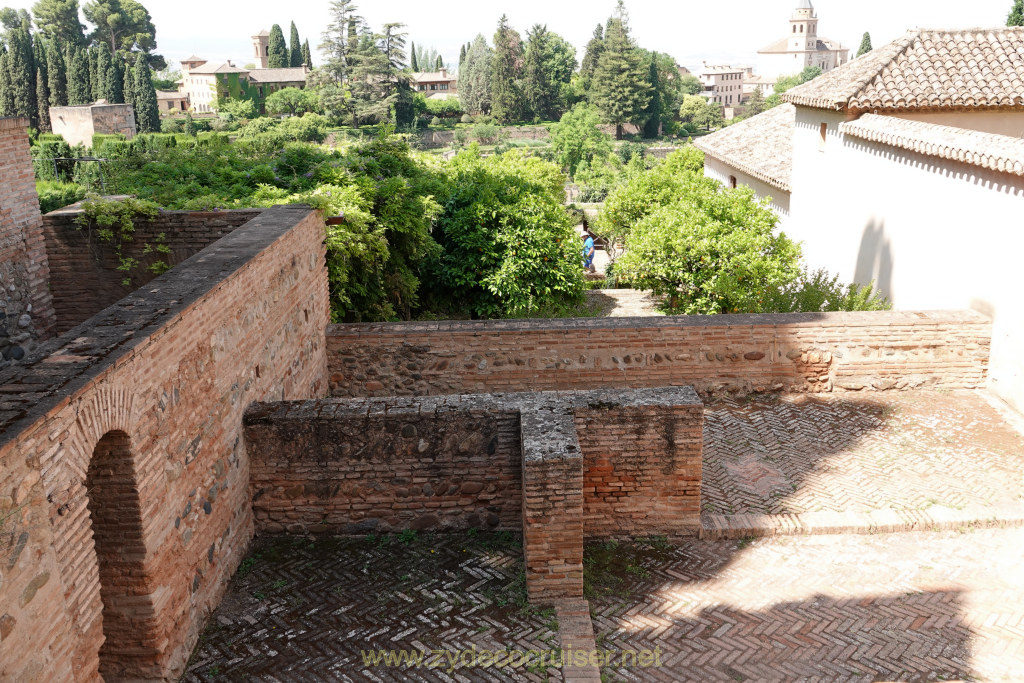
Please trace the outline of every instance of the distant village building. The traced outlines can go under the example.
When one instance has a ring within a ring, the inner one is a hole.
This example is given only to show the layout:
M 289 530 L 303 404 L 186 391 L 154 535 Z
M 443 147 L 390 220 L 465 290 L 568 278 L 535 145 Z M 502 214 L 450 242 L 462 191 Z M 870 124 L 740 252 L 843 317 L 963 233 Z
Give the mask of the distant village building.
M 758 51 L 758 70 L 761 76 L 771 80 L 772 85 L 780 77 L 799 73 L 809 66 L 816 66 L 827 72 L 849 61 L 849 49 L 844 47 L 838 42 L 818 35 L 818 18 L 811 0 L 800 0 L 791 17 L 786 37 L 780 39 Z
M 178 91 L 162 91 L 158 90 L 156 93 L 159 111 L 162 116 L 170 112 L 183 112 L 189 109 L 190 105 L 188 95 Z
M 899 309 L 974 308 L 994 318 L 989 381 L 994 392 L 1024 410 L 1024 310 L 1015 281 L 1024 247 L 1021 208 L 1024 204 L 1024 27 L 986 30 L 918 30 L 785 93 L 788 103 L 694 142 L 706 154 L 705 174 L 731 186 L 745 185 L 771 200 L 783 219 L 781 226 L 790 237 L 802 242 L 806 262 L 814 268 L 824 267 L 847 282 L 874 283 Z
M 743 98 L 743 88 L 744 80 L 752 74 L 752 67 L 735 67 L 727 65 L 709 65 L 705 62 L 699 78 L 704 88 L 702 95 L 710 102 L 718 103 L 725 107 L 735 107 L 741 105 Z
M 274 92 L 289 87 L 305 89 L 309 66 L 270 69 L 265 67 L 252 69 L 238 67 L 230 60 L 221 64 L 210 63 L 199 57 L 193 56 L 181 61 L 183 75 L 180 88 L 182 94 L 186 95 L 193 110 L 200 113 L 212 112 L 217 98 L 253 100 L 261 113 L 265 112 L 265 98 Z M 254 42 L 262 37 L 255 36 Z M 266 64 L 265 58 L 259 63 Z
M 445 99 L 451 97 L 457 97 L 457 77 L 448 73 L 447 69 L 443 68 L 435 72 L 416 72 L 411 75 L 411 86 L 415 91 L 424 93 L 427 98 Z

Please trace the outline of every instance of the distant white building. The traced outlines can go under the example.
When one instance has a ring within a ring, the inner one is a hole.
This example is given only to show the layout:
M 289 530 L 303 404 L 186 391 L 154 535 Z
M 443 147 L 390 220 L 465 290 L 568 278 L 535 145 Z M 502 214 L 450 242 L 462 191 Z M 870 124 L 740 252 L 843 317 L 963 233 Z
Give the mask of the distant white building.
M 818 18 L 811 0 L 800 0 L 791 17 L 786 37 L 780 39 L 758 51 L 758 69 L 762 77 L 770 79 L 773 84 L 778 77 L 799 73 L 809 66 L 816 66 L 827 72 L 849 61 L 849 49 L 844 47 L 838 42 L 818 35 Z

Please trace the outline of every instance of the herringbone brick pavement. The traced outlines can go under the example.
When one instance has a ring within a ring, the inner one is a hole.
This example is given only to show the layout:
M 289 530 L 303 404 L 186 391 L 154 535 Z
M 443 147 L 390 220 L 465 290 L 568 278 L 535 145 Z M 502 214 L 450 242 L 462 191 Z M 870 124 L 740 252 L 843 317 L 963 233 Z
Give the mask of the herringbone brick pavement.
M 615 550 L 627 560 L 603 564 L 627 568 L 614 590 L 592 591 L 591 603 L 598 646 L 616 652 L 660 649 L 663 667 L 604 667 L 605 681 L 865 681 L 1024 680 L 1024 530 L 1013 528 L 964 532 L 912 533 L 864 536 L 778 537 L 747 542 L 695 541 L 676 548 L 656 550 L 626 546 Z
M 702 508 L 705 513 L 732 515 L 747 513 L 772 514 L 815 512 L 865 512 L 875 510 L 926 510 L 934 505 L 952 508 L 999 506 L 1024 501 L 1024 438 L 977 392 L 915 391 L 811 396 L 793 395 L 736 401 L 723 399 L 709 404 L 705 412 L 705 424 Z
M 214 614 L 191 659 L 183 681 L 471 681 L 562 681 L 559 670 L 536 665 L 497 668 L 472 666 L 472 650 L 550 650 L 559 648 L 555 612 L 526 607 L 520 543 L 508 534 L 472 536 L 431 536 L 361 540 L 274 538 L 260 540 L 232 582 L 225 600 Z M 364 664 L 363 654 L 380 651 L 424 652 L 426 656 L 420 667 Z M 468 650 L 464 663 L 452 668 L 445 652 L 457 657 Z

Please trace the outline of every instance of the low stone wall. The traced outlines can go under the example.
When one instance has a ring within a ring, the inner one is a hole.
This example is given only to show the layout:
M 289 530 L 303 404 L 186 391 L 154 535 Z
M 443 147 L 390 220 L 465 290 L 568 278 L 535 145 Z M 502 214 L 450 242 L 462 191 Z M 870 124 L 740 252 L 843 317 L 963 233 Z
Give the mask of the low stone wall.
M 0 680 L 174 680 L 180 674 L 208 614 L 218 603 L 248 544 L 253 528 L 248 488 L 249 466 L 241 431 L 243 410 L 253 401 L 307 398 L 327 393 L 323 330 L 329 315 L 322 218 L 307 207 L 275 207 L 63 336 L 49 341 L 22 366 L 0 371 L 0 559 Z
M 985 385 L 992 325 L 986 317 L 971 311 L 877 312 L 765 315 L 682 316 L 659 318 L 451 322 L 337 325 L 328 327 L 327 340 L 332 396 L 434 395 L 438 394 L 690 385 L 702 393 L 807 392 L 878 390 L 926 387 L 973 388 Z
M 74 220 L 81 214 L 79 203 L 47 214 L 42 219 L 50 277 L 50 285 L 56 317 L 57 333 L 63 333 L 123 298 L 157 276 L 149 269 L 158 259 L 174 267 L 260 214 L 259 210 L 244 210 L 205 212 L 163 211 L 152 221 L 136 221 L 132 242 L 123 243 L 123 257 L 136 259 L 139 263 L 128 273 L 118 270 L 120 263 L 110 245 L 101 241 L 92 232 L 77 225 Z M 159 235 L 165 236 L 159 241 L 171 250 L 167 254 L 146 253 L 146 245 L 157 245 Z M 122 283 L 127 277 L 129 285 Z
M 351 534 L 385 533 L 408 529 L 437 531 L 473 528 L 523 530 L 530 597 L 538 601 L 582 596 L 582 538 L 695 535 L 699 528 L 703 406 L 691 388 L 676 388 L 347 400 L 331 399 L 252 406 L 244 418 L 256 531 L 301 533 L 328 532 Z

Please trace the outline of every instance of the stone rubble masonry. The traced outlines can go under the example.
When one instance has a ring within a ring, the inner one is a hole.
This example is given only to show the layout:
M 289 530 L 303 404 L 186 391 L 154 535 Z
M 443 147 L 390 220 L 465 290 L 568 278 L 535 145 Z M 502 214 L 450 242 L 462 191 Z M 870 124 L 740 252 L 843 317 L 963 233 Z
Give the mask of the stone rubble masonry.
M 19 118 L 0 118 L 0 166 L 3 170 L 3 178 L 0 184 L 0 354 L 0 367 L 19 361 L 32 351 L 38 342 L 52 335 L 55 323 L 54 311 L 48 286 L 49 272 L 27 134 L 28 120 Z
M 81 145 L 91 147 L 93 134 L 124 134 L 128 140 L 134 138 L 137 132 L 134 109 L 132 104 L 94 104 L 49 108 L 53 133 L 61 135 L 72 146 Z
M 986 384 L 992 321 L 973 311 L 881 312 L 539 320 L 430 322 L 338 325 L 328 327 L 327 340 L 332 396 L 374 396 L 586 389 L 594 387 L 693 386 L 699 393 L 715 395 L 760 392 L 826 392 L 923 388 L 978 388 Z
M 274 207 L 61 337 L 49 340 L 24 365 L 0 370 L 0 680 L 92 681 L 138 679 L 174 680 L 181 673 L 207 617 L 220 599 L 252 536 L 248 459 L 242 437 L 242 413 L 251 402 L 324 396 L 327 386 L 323 331 L 329 316 L 322 217 L 306 206 Z M 114 638 L 103 644 L 106 612 Z M 105 514 L 116 505 L 121 515 Z
M 162 211 L 153 221 L 135 221 L 133 240 L 122 244 L 123 257 L 137 259 L 138 265 L 128 274 L 118 269 L 119 263 L 111 246 L 98 240 L 97 236 L 74 222 L 81 212 L 80 203 L 43 215 L 43 225 L 57 333 L 62 334 L 151 281 L 156 275 L 148 268 L 160 258 L 172 268 L 260 214 L 255 210 L 241 210 L 208 212 Z M 159 241 L 171 250 L 168 254 L 145 253 L 145 245 L 157 245 L 159 235 L 165 236 Z M 130 276 L 131 285 L 123 285 L 126 275 Z
M 252 503 L 257 532 L 369 534 L 404 530 L 523 529 L 529 596 L 536 602 L 582 597 L 583 537 L 599 539 L 656 535 L 691 536 L 699 531 L 703 406 L 691 387 L 663 388 L 370 399 L 328 399 L 253 405 L 245 415 L 245 449 L 249 456 Z

